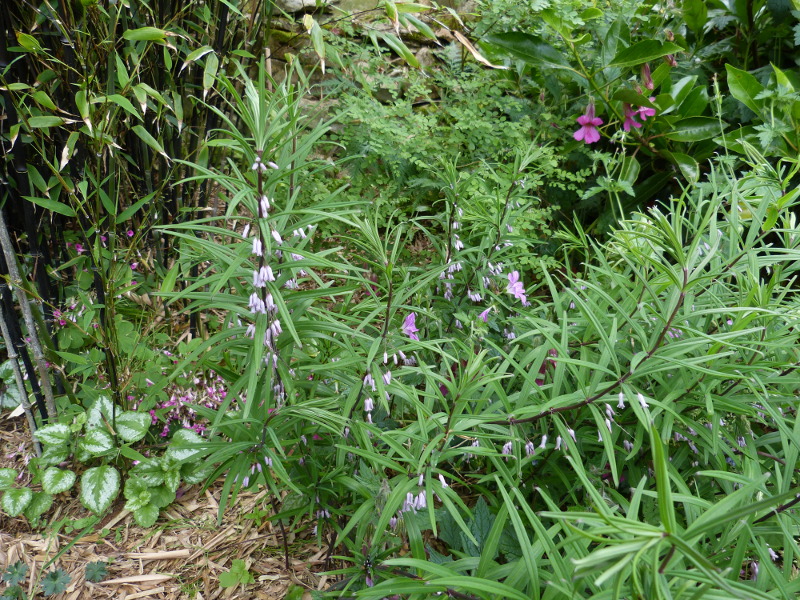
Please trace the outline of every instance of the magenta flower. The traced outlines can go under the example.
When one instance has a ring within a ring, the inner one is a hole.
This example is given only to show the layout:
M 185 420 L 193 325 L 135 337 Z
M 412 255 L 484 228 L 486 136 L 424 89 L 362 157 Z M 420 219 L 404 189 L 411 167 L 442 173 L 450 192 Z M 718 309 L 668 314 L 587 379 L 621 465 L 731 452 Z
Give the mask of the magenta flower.
M 640 119 L 644 122 L 648 117 L 656 116 L 656 109 L 642 106 L 636 111 Z M 648 97 L 649 101 L 652 103 L 656 99 L 653 97 Z
M 634 118 L 639 114 L 637 110 L 633 109 L 630 104 L 624 102 L 623 108 L 625 119 L 623 126 L 624 131 L 629 132 L 631 129 L 631 127 L 637 128 L 641 128 L 642 124 Z
M 509 285 L 508 283 L 507 292 L 513 295 L 516 299 L 521 300 L 524 304 L 526 301 L 525 289 L 520 279 L 518 271 L 514 271 L 508 275 Z
M 411 340 L 419 341 L 419 337 L 415 334 L 420 330 L 416 326 L 415 321 L 416 317 L 416 313 L 412 312 L 405 319 L 402 328 L 402 332 L 408 336 Z
M 595 143 L 600 140 L 600 134 L 597 127 L 603 124 L 603 120 L 599 118 L 595 117 L 595 109 L 594 104 L 590 103 L 587 107 L 585 114 L 577 118 L 577 122 L 582 126 L 573 135 L 574 139 L 578 141 L 583 141 L 587 144 Z

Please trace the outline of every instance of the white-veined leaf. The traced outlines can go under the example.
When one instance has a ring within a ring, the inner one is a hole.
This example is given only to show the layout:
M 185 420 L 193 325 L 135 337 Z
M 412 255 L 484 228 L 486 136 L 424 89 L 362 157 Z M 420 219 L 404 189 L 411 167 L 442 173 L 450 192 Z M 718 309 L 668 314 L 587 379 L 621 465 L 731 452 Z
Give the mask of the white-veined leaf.
M 76 479 L 75 473 L 69 470 L 63 470 L 56 467 L 50 467 L 43 472 L 42 481 L 42 489 L 49 494 L 53 495 L 67 491 L 72 487 Z
M 87 424 L 87 428 L 99 428 L 104 427 L 107 423 L 111 423 L 113 419 L 114 409 L 113 403 L 109 397 L 104 395 L 97 398 L 88 412 Z
M 33 498 L 33 491 L 27 488 L 16 488 L 5 491 L 0 502 L 0 506 L 9 516 L 13 517 L 17 516 L 23 512 Z
M 149 414 L 132 411 L 126 411 L 117 416 L 115 423 L 116 431 L 120 438 L 126 442 L 132 443 L 142 439 L 146 434 L 151 424 L 152 420 Z
M 8 489 L 12 487 L 18 476 L 18 472 L 14 469 L 10 468 L 2 468 L 0 471 L 0 490 Z
M 24 516 L 30 521 L 32 521 L 39 517 L 51 507 L 53 502 L 53 495 L 43 492 L 34 492 L 31 500 L 23 512 Z
M 188 429 L 181 429 L 174 434 L 170 445 L 165 453 L 165 459 L 171 459 L 177 462 L 184 462 L 193 457 L 200 454 L 203 450 L 196 448 L 186 448 L 181 446 L 189 444 L 198 444 L 204 442 L 203 438 L 194 432 Z
M 81 446 L 88 452 L 95 455 L 101 454 L 114 448 L 114 441 L 112 435 L 104 429 L 89 429 L 81 442 Z
M 150 459 L 152 460 L 143 461 L 131 469 L 130 475 L 140 479 L 150 486 L 157 486 L 163 483 L 164 479 L 164 470 L 162 469 L 160 460 L 156 459 Z
M 70 450 L 69 446 L 65 444 L 60 445 L 52 445 L 46 446 L 43 450 L 41 457 L 39 457 L 38 461 L 41 466 L 51 465 L 55 465 L 65 461 L 69 458 Z
M 99 515 L 106 511 L 117 496 L 120 488 L 120 474 L 114 467 L 106 465 L 89 469 L 81 477 L 81 489 L 80 498 L 83 505 L 94 513 Z
M 37 430 L 34 434 L 38 440 L 45 444 L 54 445 L 58 446 L 67 444 L 69 442 L 71 435 L 69 427 L 66 424 L 56 423 L 54 424 L 47 425 Z

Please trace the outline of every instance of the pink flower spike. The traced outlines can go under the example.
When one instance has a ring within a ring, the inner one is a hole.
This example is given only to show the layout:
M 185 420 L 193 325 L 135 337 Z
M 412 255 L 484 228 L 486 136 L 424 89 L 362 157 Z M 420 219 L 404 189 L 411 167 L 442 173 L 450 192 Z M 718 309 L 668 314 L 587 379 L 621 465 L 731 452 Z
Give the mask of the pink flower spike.
M 416 313 L 412 311 L 405 319 L 402 328 L 402 332 L 408 336 L 411 340 L 419 341 L 419 337 L 415 334 L 420 330 L 416 326 L 415 321 L 416 317 Z
M 603 124 L 603 120 L 599 118 L 595 117 L 595 105 L 590 103 L 587 107 L 585 114 L 577 118 L 577 122 L 582 126 L 572 135 L 576 141 L 583 141 L 587 144 L 595 143 L 600 140 L 600 134 L 597 127 Z

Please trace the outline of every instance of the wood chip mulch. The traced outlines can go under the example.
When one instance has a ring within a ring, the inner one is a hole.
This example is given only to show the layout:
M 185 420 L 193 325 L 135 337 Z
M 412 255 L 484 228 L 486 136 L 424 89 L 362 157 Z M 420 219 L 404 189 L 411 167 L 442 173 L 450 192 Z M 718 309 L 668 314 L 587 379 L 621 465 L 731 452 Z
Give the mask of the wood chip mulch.
M 43 575 L 42 567 L 60 552 L 65 551 L 47 570 L 61 568 L 72 577 L 65 593 L 48 597 L 57 600 L 98 599 L 132 600 L 142 598 L 154 600 L 192 599 L 196 600 L 231 599 L 273 600 L 283 598 L 291 585 L 298 585 L 310 590 L 324 589 L 331 582 L 323 573 L 328 549 L 319 547 L 314 539 L 303 539 L 287 532 L 290 569 L 285 569 L 284 542 L 278 525 L 263 519 L 244 518 L 270 509 L 267 492 L 240 493 L 233 507 L 227 507 L 221 525 L 216 524 L 220 483 L 203 492 L 196 486 L 190 488 L 174 503 L 162 511 L 155 525 L 147 530 L 139 527 L 125 507 L 121 495 L 109 513 L 93 531 L 76 540 L 79 529 L 66 533 L 68 525 L 91 514 L 69 493 L 58 495 L 44 519 L 45 525 L 37 530 L 32 529 L 24 518 L 10 518 L 0 511 L 0 572 L 21 559 L 29 566 L 26 590 L 30 597 L 43 598 L 42 594 L 33 595 L 35 577 Z M 0 414 L 0 466 L 24 470 L 22 448 L 29 447 L 22 417 L 9 422 L 7 414 Z M 256 583 L 223 589 L 219 583 L 219 575 L 229 570 L 234 559 L 244 560 Z M 90 583 L 83 578 L 86 564 L 97 561 L 107 561 L 108 576 L 101 583 Z M 0 595 L 7 586 L 0 582 Z

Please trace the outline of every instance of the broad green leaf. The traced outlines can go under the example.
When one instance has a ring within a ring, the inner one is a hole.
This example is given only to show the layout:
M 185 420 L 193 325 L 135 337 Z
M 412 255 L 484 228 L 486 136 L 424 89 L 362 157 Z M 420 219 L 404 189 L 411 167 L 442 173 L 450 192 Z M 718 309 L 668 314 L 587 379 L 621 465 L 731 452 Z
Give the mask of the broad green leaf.
M 123 38 L 130 41 L 152 41 L 163 42 L 166 40 L 167 32 L 162 29 L 160 29 L 153 27 L 141 27 L 143 28 L 130 29 L 123 32 Z
M 184 61 L 179 71 L 183 71 L 189 64 L 198 60 L 207 54 L 213 52 L 213 48 L 209 45 L 204 45 L 196 49 L 189 54 Z
M 151 528 L 155 523 L 159 514 L 159 509 L 155 506 L 151 504 L 148 504 L 134 511 L 133 512 L 134 519 L 139 526 L 145 528 Z
M 420 66 L 416 57 L 406 45 L 396 36 L 390 33 L 381 33 L 380 36 L 386 43 L 393 50 L 411 66 L 417 68 Z
M 164 455 L 164 459 L 170 459 L 176 462 L 184 462 L 199 455 L 204 451 L 201 448 L 191 447 L 186 447 L 203 443 L 207 441 L 193 431 L 186 429 L 180 429 L 173 434 L 170 444 Z
M 34 116 L 36 117 L 31 117 L 27 120 L 27 124 L 32 128 L 42 128 L 57 127 L 62 125 L 66 122 L 64 118 L 53 116 Z
M 788 89 L 790 92 L 794 92 L 794 86 L 790 80 L 787 76 L 783 71 L 773 64 L 772 66 L 775 77 L 776 82 L 778 85 Z
M 249 584 L 254 582 L 255 580 L 249 571 L 244 560 L 238 559 L 233 559 L 231 567 L 229 571 L 219 575 L 220 586 L 224 588 L 234 587 L 243 584 Z
M 707 22 L 708 10 L 705 0 L 683 0 L 682 7 L 683 18 L 688 28 L 693 32 L 697 34 L 701 34 Z
M 81 441 L 81 447 L 91 454 L 96 455 L 102 454 L 114 448 L 114 442 L 113 437 L 106 429 L 88 429 Z
M 63 203 L 47 198 L 28 196 L 24 196 L 25 199 L 44 208 L 68 217 L 75 217 L 76 215 L 75 211 L 69 206 Z
M 168 156 L 164 151 L 162 145 L 141 125 L 134 125 L 131 129 L 142 141 L 165 158 L 165 159 L 169 160 Z
M 65 445 L 71 440 L 71 432 L 69 426 L 65 424 L 57 423 L 55 424 L 47 425 L 37 430 L 34 435 L 43 443 L 46 444 L 59 446 L 60 445 Z
M 206 58 L 203 73 L 203 82 L 204 96 L 210 88 L 215 84 L 219 63 L 219 59 L 215 53 L 211 53 Z
M 666 138 L 674 141 L 685 142 L 694 142 L 711 139 L 719 134 L 727 127 L 727 123 L 721 122 L 715 118 L 698 116 L 681 119 L 674 124 L 672 130 L 664 134 Z
M 44 492 L 34 492 L 31 501 L 24 510 L 23 513 L 25 517 L 29 521 L 34 521 L 48 510 L 52 505 L 54 499 L 51 494 Z
M 132 411 L 126 411 L 117 416 L 115 423 L 116 431 L 120 438 L 129 443 L 135 442 L 143 438 L 147 433 L 151 424 L 152 420 L 149 414 Z
M 178 276 L 180 272 L 180 264 L 176 261 L 174 265 L 172 266 L 164 277 L 161 283 L 161 287 L 160 294 L 168 294 L 172 292 L 174 288 Z
M 2 500 L 0 500 L 0 506 L 5 513 L 12 517 L 20 515 L 30 503 L 33 497 L 33 491 L 28 488 L 16 488 L 10 489 L 3 492 Z
M 114 411 L 114 406 L 112 400 L 107 396 L 101 395 L 93 403 L 87 414 L 86 428 L 102 428 L 113 421 Z
M 161 459 L 148 459 L 150 460 L 143 461 L 133 467 L 130 472 L 130 475 L 140 479 L 150 486 L 154 486 L 161 485 L 164 480 L 164 471 L 161 466 Z
M 431 27 L 423 21 L 416 17 L 409 14 L 404 17 L 416 29 L 427 38 L 438 42 L 438 39 Z
M 42 478 L 42 489 L 49 494 L 55 495 L 71 489 L 76 479 L 76 474 L 69 470 L 62 469 L 55 467 L 50 467 L 44 471 Z
M 0 490 L 10 489 L 14 484 L 19 474 L 15 469 L 9 468 L 0 468 Z
M 700 174 L 700 168 L 698 162 L 692 157 L 683 153 L 671 152 L 665 150 L 661 152 L 665 156 L 679 168 L 684 178 L 691 183 L 695 183 L 698 181 Z
M 612 99 L 628 103 L 632 106 L 654 108 L 659 108 L 649 100 L 649 98 L 630 89 L 621 89 L 613 94 Z
M 82 89 L 75 92 L 75 102 L 82 120 L 87 126 L 90 132 L 92 132 L 92 126 L 90 118 L 90 107 L 87 98 L 87 94 L 86 90 Z
M 89 469 L 82 475 L 80 496 L 81 504 L 99 516 L 106 511 L 119 493 L 120 487 L 120 474 L 114 467 L 106 465 Z
M 121 89 L 125 89 L 130 81 L 130 77 L 128 73 L 127 69 L 123 60 L 119 53 L 114 54 L 116 69 L 116 74 L 117 80 Z
M 188 484 L 192 485 L 202 483 L 206 481 L 215 468 L 214 462 L 200 462 L 195 464 L 189 463 L 183 464 L 181 470 L 181 478 Z
M 541 65 L 572 70 L 568 61 L 563 54 L 537 36 L 520 32 L 505 32 L 507 33 L 491 34 L 486 36 L 483 41 L 509 54 L 513 57 L 532 65 Z
M 581 13 L 580 18 L 584 21 L 595 20 L 593 19 L 601 18 L 604 14 L 602 10 L 598 8 L 592 7 L 588 8 Z
M 0 364 L 0 379 L 8 383 L 13 382 L 14 373 L 14 369 L 12 359 L 9 359 Z
M 92 103 L 102 104 L 108 102 L 118 105 L 121 108 L 141 121 L 142 118 L 138 111 L 130 101 L 130 100 L 119 94 L 112 94 L 108 96 L 99 96 L 92 99 Z
M 70 446 L 64 442 L 63 444 L 53 445 L 46 445 L 43 449 L 41 457 L 38 460 L 40 465 L 44 466 L 51 465 L 55 465 L 63 462 L 69 458 L 70 452 Z
M 18 44 L 26 50 L 30 52 L 43 52 L 43 48 L 39 42 L 36 38 L 28 34 L 22 32 L 16 31 L 15 33 L 17 40 Z
M 683 51 L 683 48 L 671 42 L 662 42 L 650 39 L 639 42 L 619 52 L 614 58 L 608 66 L 613 67 L 624 67 L 635 66 L 658 59 L 669 54 L 674 54 Z
M 57 107 L 50 97 L 42 90 L 37 91 L 30 95 L 36 102 L 48 110 L 57 111 L 58 109 Z
M 728 86 L 731 93 L 735 98 L 744 104 L 755 113 L 759 115 L 764 104 L 764 100 L 755 99 L 765 89 L 761 84 L 754 76 L 747 72 L 726 64 L 727 80 Z
M 125 507 L 126 510 L 135 511 L 149 504 L 151 500 L 151 496 L 150 489 L 146 482 L 140 478 L 136 477 L 129 478 L 124 487 L 124 495 L 127 500 Z

